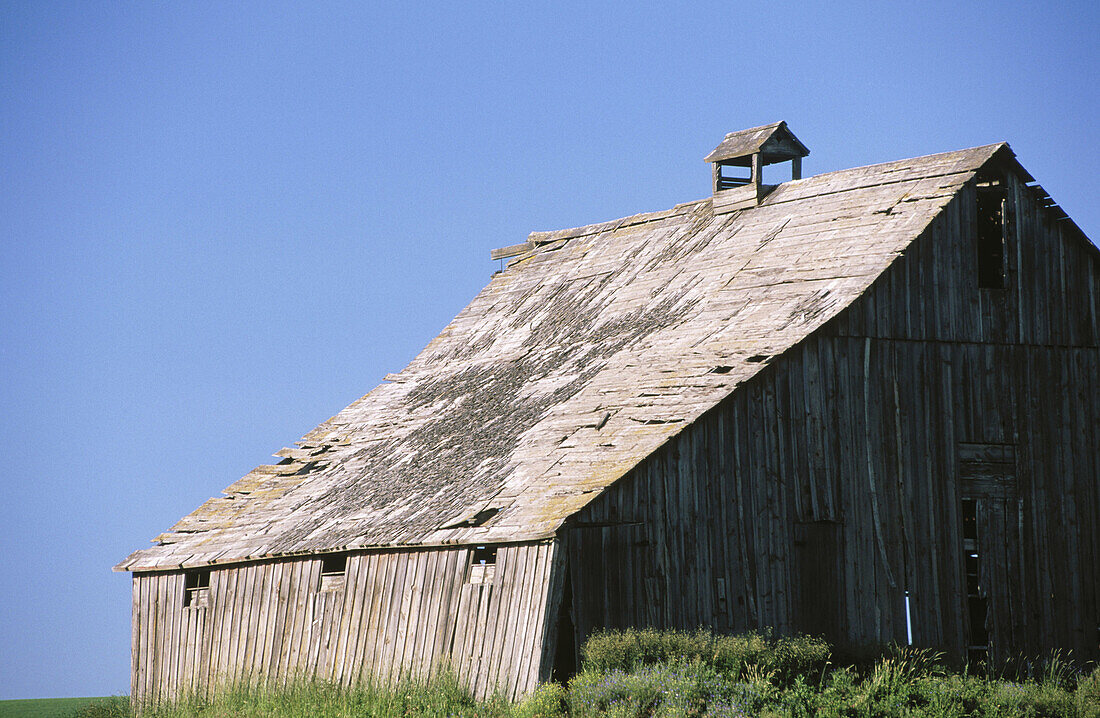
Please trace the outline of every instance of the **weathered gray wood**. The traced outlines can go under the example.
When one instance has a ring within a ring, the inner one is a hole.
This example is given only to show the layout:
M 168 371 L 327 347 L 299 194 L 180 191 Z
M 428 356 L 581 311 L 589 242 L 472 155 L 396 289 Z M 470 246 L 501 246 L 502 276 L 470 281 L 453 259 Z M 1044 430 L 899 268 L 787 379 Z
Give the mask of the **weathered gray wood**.
M 531 242 L 524 242 L 524 243 L 491 250 L 490 255 L 490 260 L 495 261 L 520 255 L 533 249 L 535 245 Z
M 377 565 L 378 553 L 351 555 L 348 562 L 354 562 L 356 577 L 350 594 L 353 598 L 353 607 L 346 622 L 346 651 L 342 659 L 342 664 L 337 674 L 337 680 L 344 685 L 352 685 L 357 682 L 362 674 L 362 666 L 367 665 L 366 650 L 371 638 L 368 632 L 375 582 L 377 578 Z
M 809 150 L 797 139 L 783 121 L 767 125 L 728 133 L 720 144 L 706 156 L 705 161 L 712 163 L 743 160 L 750 155 L 764 153 L 771 155 L 771 162 L 794 158 L 799 158 L 809 154 Z
M 386 629 L 386 618 L 393 584 L 396 580 L 396 552 L 389 551 L 379 554 L 378 568 L 378 579 L 375 590 L 372 594 L 372 602 L 368 649 L 364 656 L 364 677 L 375 679 L 382 678 L 381 655 Z
M 165 543 L 135 555 L 124 567 L 135 569 L 315 552 L 351 544 L 361 546 L 545 539 L 588 499 L 589 477 L 600 476 L 604 487 L 634 465 L 678 431 L 679 422 L 644 423 L 647 413 L 659 419 L 675 404 L 682 423 L 692 420 L 761 368 L 742 359 L 762 352 L 772 356 L 794 345 L 854 301 L 998 148 L 993 146 L 813 177 L 779 186 L 751 211 L 714 218 L 715 201 L 691 203 L 669 210 L 560 233 L 500 276 L 396 382 L 384 385 L 302 440 L 300 448 L 280 452 L 291 463 L 260 467 L 165 534 Z M 533 323 L 543 340 L 574 346 L 600 327 L 622 326 L 622 334 L 596 344 L 604 368 L 575 387 L 566 401 L 554 403 L 565 373 L 524 370 L 531 379 L 520 392 L 501 385 L 525 355 L 507 341 L 513 316 L 553 317 L 567 304 L 591 319 L 579 324 Z M 429 395 L 473 367 L 493 367 L 481 382 L 452 387 L 457 406 L 475 407 L 490 385 L 523 399 L 538 425 L 504 421 L 492 425 L 497 451 L 483 455 L 493 444 L 475 430 L 431 438 L 432 415 L 404 402 Z M 401 456 L 446 453 L 461 464 L 417 479 L 424 492 L 409 497 Z M 329 521 L 322 536 L 305 519 L 319 511 L 338 516 L 342 506 L 323 503 L 344 496 L 349 506 L 394 504 L 365 525 L 352 519 Z M 505 511 L 484 526 L 448 528 L 454 516 L 472 516 L 494 496 L 504 497 Z M 560 475 L 554 493 L 530 478 L 493 472 L 508 466 L 529 466 L 531 478 L 553 465 L 577 469 Z M 576 431 L 577 417 L 608 414 L 609 422 L 598 430 L 576 435 L 581 443 L 559 442 L 561 430 Z M 668 381 L 668 399 L 657 403 L 632 388 Z M 399 503 L 435 502 L 408 525 Z M 325 494 L 337 476 L 372 476 Z M 661 376 L 653 357 L 675 359 L 674 376 Z M 731 302 L 683 302 L 688 295 L 730 297 Z M 291 513 L 286 491 L 312 502 Z M 471 485 L 461 492 L 449 490 L 450 477 L 461 475 Z M 720 362 L 734 369 L 723 378 L 709 371 Z M 688 258 L 694 269 L 682 271 Z
M 1054 643 L 1090 655 L 1096 650 L 1073 625 L 1092 626 L 1096 602 L 1096 424 L 1097 308 L 1095 251 L 1046 230 L 1053 246 L 1042 250 L 1044 237 L 1010 235 L 1037 247 L 1026 251 L 1009 244 L 1013 274 L 1046 273 L 1040 291 L 1014 283 L 1011 298 L 992 304 L 975 301 L 973 257 L 963 250 L 973 221 L 964 192 L 905 257 L 829 328 L 861 340 L 850 346 L 820 338 L 803 344 L 789 358 L 803 369 L 787 378 L 758 377 L 760 394 L 749 391 L 744 420 L 726 414 L 743 410 L 738 400 L 717 411 L 731 440 L 732 461 L 720 459 L 714 486 L 716 506 L 731 505 L 727 526 L 753 525 L 757 516 L 774 524 L 772 489 L 785 474 L 803 478 L 811 511 L 822 511 L 817 477 L 848 487 L 859 486 L 859 475 L 876 482 L 872 491 L 843 490 L 841 515 L 847 517 L 844 533 L 846 604 L 855 607 L 872 596 L 874 609 L 848 611 L 848 635 L 859 640 L 894 640 L 903 634 L 902 603 L 896 594 L 900 576 L 910 585 L 917 641 L 961 651 L 966 630 L 957 497 L 976 448 L 1002 442 L 1017 447 L 985 459 L 1018 464 L 1033 483 L 1016 508 L 1002 507 L 998 526 L 985 527 L 1021 550 L 991 556 L 987 579 L 1000 582 L 998 599 L 992 603 L 995 651 L 1007 652 L 1009 645 L 1035 653 Z M 682 485 L 714 473 L 713 449 L 699 453 L 699 441 L 713 430 L 706 416 L 633 473 L 655 483 L 677 481 L 677 490 L 655 492 L 676 519 L 675 532 L 686 532 L 713 551 L 723 539 L 704 533 L 692 504 L 672 497 L 703 495 Z M 784 552 L 782 535 L 772 526 L 742 537 L 744 579 L 768 608 L 749 625 L 781 625 L 792 603 L 781 598 L 790 572 L 754 573 L 749 557 Z M 627 478 L 578 515 L 578 524 L 600 520 L 634 501 Z M 688 585 L 698 603 L 679 606 L 680 615 L 705 614 L 719 562 L 712 558 L 713 572 L 702 570 Z M 631 608 L 606 604 L 614 577 L 603 586 L 587 587 L 588 626 Z M 663 533 L 661 514 L 645 506 L 646 534 L 673 548 L 675 567 L 689 566 L 694 553 Z M 609 548 L 589 529 L 572 530 L 577 557 Z M 784 439 L 784 423 L 772 443 L 768 415 L 792 423 L 807 440 Z M 748 474 L 751 492 L 736 502 L 723 498 L 723 491 Z M 805 512 L 798 492 L 779 501 L 778 511 Z M 651 555 L 649 570 L 682 578 Z M 1073 312 L 1067 297 L 1080 294 L 1088 310 Z M 800 406 L 807 418 L 780 414 L 779 406 Z M 1030 208 L 1022 207 L 1015 226 L 1026 226 Z M 781 398 L 784 392 L 799 393 L 799 402 Z M 1072 340 L 1086 343 L 1079 349 L 1064 345 Z M 883 483 L 887 471 L 900 479 Z M 828 390 L 819 403 L 817 386 Z M 863 469 L 849 457 L 862 456 Z

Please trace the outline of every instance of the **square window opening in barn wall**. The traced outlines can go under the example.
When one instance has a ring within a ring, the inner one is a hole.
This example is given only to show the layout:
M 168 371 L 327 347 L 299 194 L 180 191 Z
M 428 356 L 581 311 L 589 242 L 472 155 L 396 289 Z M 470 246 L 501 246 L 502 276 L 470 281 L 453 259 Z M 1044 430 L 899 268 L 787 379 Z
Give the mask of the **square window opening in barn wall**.
M 208 605 L 211 570 L 207 569 L 199 569 L 185 572 L 184 608 L 204 608 Z
M 324 591 L 329 590 L 337 590 L 344 586 L 347 567 L 347 554 L 334 554 L 321 557 L 321 561 L 320 590 Z
M 475 547 L 471 554 L 471 561 L 468 576 L 468 583 L 475 585 L 492 584 L 495 574 L 497 547 L 489 545 L 481 545 Z

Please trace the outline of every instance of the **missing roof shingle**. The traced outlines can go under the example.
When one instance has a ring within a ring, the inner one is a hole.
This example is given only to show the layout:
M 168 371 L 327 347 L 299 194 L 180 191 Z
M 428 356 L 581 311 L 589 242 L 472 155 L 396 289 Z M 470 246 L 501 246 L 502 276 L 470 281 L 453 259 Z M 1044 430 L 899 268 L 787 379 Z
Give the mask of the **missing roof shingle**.
M 451 529 L 477 527 L 481 526 L 500 513 L 501 509 L 498 507 L 489 507 L 478 512 L 471 517 L 443 526 L 444 529 Z

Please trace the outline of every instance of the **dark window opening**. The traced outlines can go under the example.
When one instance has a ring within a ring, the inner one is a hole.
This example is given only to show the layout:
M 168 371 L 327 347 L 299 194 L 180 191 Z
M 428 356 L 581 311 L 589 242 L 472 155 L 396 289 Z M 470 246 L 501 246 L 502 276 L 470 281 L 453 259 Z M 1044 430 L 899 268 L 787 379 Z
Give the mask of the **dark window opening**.
M 331 555 L 322 557 L 321 575 L 342 575 L 345 573 L 347 564 L 347 554 L 342 555 Z
M 185 572 L 184 607 L 204 607 L 207 605 L 210 582 L 210 570 L 206 569 L 202 570 L 194 570 Z
M 989 651 L 989 635 L 986 625 L 988 609 L 988 597 L 981 581 L 982 575 L 979 551 L 978 518 L 978 500 L 974 498 L 962 498 L 962 514 L 964 561 L 969 631 L 967 646 L 967 659 L 974 663 L 981 663 L 987 659 Z
M 495 576 L 495 569 L 497 550 L 496 546 L 481 545 L 475 547 L 471 554 L 471 562 L 468 583 L 473 584 L 491 584 Z
M 1005 256 L 1005 242 L 1007 214 L 1006 187 L 1000 178 L 980 178 L 977 187 L 977 239 L 978 283 L 980 288 L 989 289 L 1004 289 L 1006 285 Z
M 494 546 L 476 546 L 473 555 L 473 564 L 492 565 L 496 564 L 496 558 L 497 548 Z
M 327 590 L 335 590 L 343 587 L 347 568 L 347 554 L 334 554 L 321 557 L 321 565 L 320 588 L 322 591 Z

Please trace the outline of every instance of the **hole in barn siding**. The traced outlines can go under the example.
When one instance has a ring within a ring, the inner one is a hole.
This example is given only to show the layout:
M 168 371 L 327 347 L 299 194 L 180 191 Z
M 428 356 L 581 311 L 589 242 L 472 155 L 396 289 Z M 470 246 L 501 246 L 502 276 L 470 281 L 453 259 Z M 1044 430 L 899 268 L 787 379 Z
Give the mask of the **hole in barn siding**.
M 210 580 L 210 570 L 205 568 L 200 570 L 193 570 L 185 572 L 184 607 L 205 608 L 208 604 Z
M 468 584 L 478 585 L 491 584 L 495 576 L 495 569 L 497 549 L 495 546 L 482 546 L 475 547 L 471 554 L 471 561 Z
M 336 590 L 343 587 L 345 579 L 347 567 L 347 554 L 335 554 L 321 557 L 321 567 L 320 590 L 324 591 L 329 590 Z

